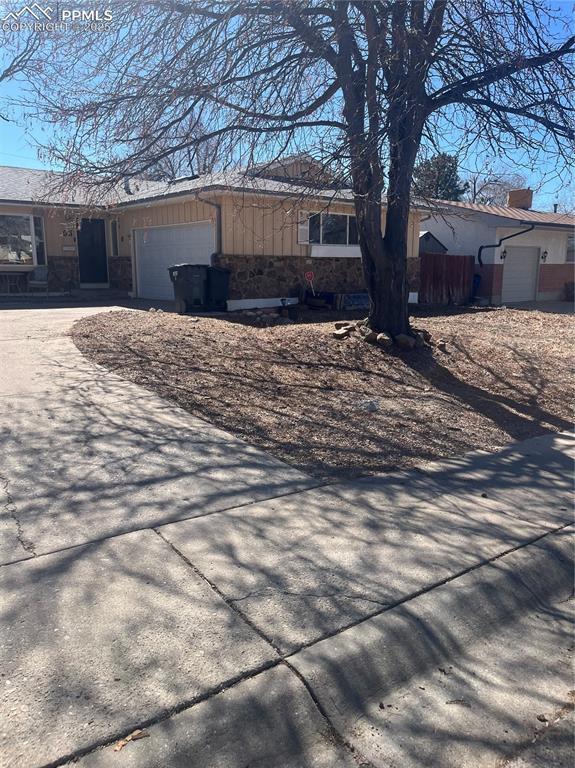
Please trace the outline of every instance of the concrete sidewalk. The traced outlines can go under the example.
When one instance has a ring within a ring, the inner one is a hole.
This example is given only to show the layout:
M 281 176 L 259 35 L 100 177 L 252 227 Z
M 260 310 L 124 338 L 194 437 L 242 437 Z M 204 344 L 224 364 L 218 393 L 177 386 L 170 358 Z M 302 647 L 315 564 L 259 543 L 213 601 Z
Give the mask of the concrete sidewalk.
M 476 455 L 396 476 L 382 476 L 304 492 L 69 549 L 1 568 L 3 647 L 4 753 L 14 768 L 62 765 L 81 756 L 86 767 L 114 765 L 147 768 L 278 766 L 418 765 L 418 754 L 430 754 L 427 763 L 440 766 L 489 765 L 481 760 L 508 756 L 523 743 L 541 712 L 550 716 L 564 705 L 571 683 L 565 656 L 572 645 L 566 613 L 573 569 L 568 501 L 573 440 L 566 435 L 536 439 L 496 456 Z M 137 728 L 146 728 L 150 736 L 114 752 L 112 744 Z M 487 726 L 492 730 L 488 741 L 477 737 Z
M 98 748 L 79 761 L 82 768 L 106 768 L 113 763 L 125 768 L 279 767 L 328 766 L 469 768 L 510 765 L 520 768 L 543 765 L 547 768 L 572 765 L 573 747 L 561 726 L 561 719 L 570 714 L 573 603 L 566 600 L 572 573 L 572 540 L 567 543 L 563 534 L 548 534 L 545 538 L 398 607 L 378 615 L 294 655 L 270 670 L 148 727 L 149 738 L 133 744 L 118 755 L 109 747 Z M 556 728 L 552 739 L 558 758 L 547 749 L 546 731 Z M 546 762 L 537 764 L 533 746 L 535 741 Z
M 44 768 L 76 763 L 85 768 L 332 768 L 336 766 L 482 766 L 516 758 L 543 721 L 558 722 L 574 687 L 566 661 L 573 648 L 568 616 L 573 567 L 571 493 L 574 441 L 570 435 L 550 435 L 513 446 L 498 454 L 473 454 L 416 470 L 322 487 L 264 454 L 77 357 L 64 335 L 72 309 L 48 322 L 36 313 L 7 317 L 0 348 L 10 354 L 11 375 L 3 374 L 4 565 L 0 569 L 2 760 L 9 768 Z M 114 745 L 138 728 L 147 735 L 115 752 Z

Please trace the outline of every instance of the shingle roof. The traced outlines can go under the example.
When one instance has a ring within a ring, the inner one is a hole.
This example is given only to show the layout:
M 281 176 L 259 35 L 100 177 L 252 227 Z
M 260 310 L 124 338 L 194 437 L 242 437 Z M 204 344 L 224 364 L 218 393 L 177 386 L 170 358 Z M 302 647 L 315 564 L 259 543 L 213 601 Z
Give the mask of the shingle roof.
M 244 192 L 254 192 L 292 197 L 310 195 L 331 200 L 349 201 L 353 200 L 351 190 L 313 190 L 306 186 L 259 177 L 246 176 L 243 172 L 223 172 L 175 180 L 171 183 L 134 178 L 130 180 L 131 195 L 121 185 L 99 197 L 92 195 L 86 179 L 73 188 L 70 184 L 62 185 L 64 174 L 48 171 L 0 166 L 0 201 L 60 205 L 86 205 L 98 201 L 102 206 L 113 207 L 145 202 L 163 198 L 170 198 L 202 191 L 221 190 Z
M 88 178 L 80 179 L 76 187 L 62 184 L 63 174 L 46 170 L 0 166 L 0 202 L 48 204 L 52 205 L 85 206 L 98 203 L 101 207 L 120 207 L 208 191 L 226 191 L 262 193 L 286 197 L 310 197 L 328 201 L 353 202 L 352 190 L 314 189 L 304 185 L 248 175 L 241 171 L 227 171 L 179 179 L 172 182 L 156 181 L 135 178 L 130 181 L 131 195 L 121 185 L 94 198 Z M 418 207 L 447 210 L 454 208 L 491 215 L 521 223 L 531 223 L 562 227 L 575 225 L 575 216 L 464 202 L 438 200 L 423 206 L 415 202 Z
M 575 217 L 571 215 L 566 214 L 528 210 L 503 206 L 490 205 L 455 201 L 444 201 L 440 200 L 436 203 L 448 208 L 452 207 L 508 219 L 523 223 L 528 223 L 563 226 L 575 226 Z
M 194 178 L 188 178 L 171 182 L 153 182 L 135 179 L 131 181 L 132 194 L 127 194 L 123 189 L 119 192 L 117 201 L 120 205 L 145 201 L 167 197 L 172 197 L 202 191 L 221 190 L 260 193 L 290 197 L 309 196 L 344 201 L 353 201 L 353 196 L 351 190 L 316 189 L 299 183 L 285 182 L 273 179 L 248 175 L 240 171 L 228 171 L 216 173 L 207 174 Z
M 0 166 L 0 201 L 19 202 L 27 203 L 31 202 L 48 203 L 55 205 L 77 205 L 83 202 L 78 190 L 69 190 L 65 192 L 61 189 L 62 174 L 43 170 L 4 166 Z

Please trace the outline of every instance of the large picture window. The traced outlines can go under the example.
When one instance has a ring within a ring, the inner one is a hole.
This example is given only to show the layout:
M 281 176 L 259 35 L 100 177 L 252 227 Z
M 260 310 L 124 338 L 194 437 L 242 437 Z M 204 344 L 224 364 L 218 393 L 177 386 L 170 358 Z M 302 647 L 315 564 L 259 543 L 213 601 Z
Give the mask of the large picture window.
M 358 240 L 356 218 L 352 215 L 342 214 L 320 213 L 310 215 L 308 220 L 309 232 L 309 237 L 308 242 L 311 244 L 334 245 L 358 245 Z
M 344 245 L 348 244 L 347 237 L 347 233 L 348 217 L 343 215 L 331 214 L 322 214 L 322 244 L 340 245 Z
M 46 248 L 43 217 L 37 216 L 12 215 L 0 215 L 0 264 L 11 265 L 33 266 L 46 264 Z
M 33 265 L 35 250 L 32 217 L 28 216 L 8 215 L 0 215 L 0 264 Z

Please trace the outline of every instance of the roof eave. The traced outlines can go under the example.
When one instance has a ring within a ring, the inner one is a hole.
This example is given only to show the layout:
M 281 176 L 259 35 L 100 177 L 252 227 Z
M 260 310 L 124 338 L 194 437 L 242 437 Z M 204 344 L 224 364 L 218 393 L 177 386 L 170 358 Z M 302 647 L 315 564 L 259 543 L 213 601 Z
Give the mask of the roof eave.
M 535 228 L 545 228 L 564 229 L 571 230 L 575 229 L 575 224 L 554 222 L 535 222 L 528 220 L 520 220 L 519 223 L 521 226 L 533 224 Z
M 232 194 L 237 193 L 296 199 L 301 198 L 308 200 L 326 200 L 344 204 L 353 204 L 353 198 L 340 196 L 335 190 L 330 195 L 329 190 L 324 191 L 280 190 L 273 190 L 257 189 L 240 185 L 216 184 L 210 184 L 192 189 L 141 197 L 131 200 L 123 200 L 115 202 L 96 204 L 58 202 L 31 200 L 16 200 L 0 199 L 0 205 L 28 205 L 49 207 L 83 209 L 88 208 L 111 211 L 142 205 L 187 197 L 193 198 L 202 193 L 208 193 L 215 192 Z M 415 210 L 422 211 L 428 210 L 424 204 L 412 202 L 410 207 Z M 386 202 L 382 202 L 382 206 L 386 207 Z
M 258 189 L 238 185 L 212 184 L 190 190 L 185 190 L 177 192 L 140 198 L 133 200 L 124 200 L 107 206 L 108 209 L 119 209 L 144 204 L 189 196 L 194 197 L 202 193 L 220 192 L 232 194 L 237 193 L 270 196 L 284 198 L 304 198 L 308 200 L 331 200 L 336 203 L 353 204 L 353 199 L 341 197 L 336 193 L 330 195 L 327 191 L 314 193 L 310 191 L 305 192 L 288 190 L 268 190 Z M 422 211 L 428 210 L 419 203 L 412 203 L 410 207 L 415 210 Z M 386 203 L 382 201 L 382 206 L 386 207 Z
M 320 193 L 314 194 L 310 192 L 301 192 L 289 190 L 270 190 L 260 189 L 238 185 L 216 184 L 212 184 L 197 188 L 159 195 L 138 198 L 134 200 L 125 200 L 115 203 L 111 207 L 118 208 L 135 205 L 142 203 L 165 200 L 185 196 L 193 196 L 205 192 L 218 192 L 239 193 L 280 197 L 287 197 L 296 198 L 304 196 L 307 198 L 326 199 L 331 199 L 338 200 L 337 193 L 331 196 L 326 193 Z M 343 202 L 354 202 L 350 200 L 339 198 Z
M 24 200 L 4 199 L 0 198 L 0 205 L 11 205 L 43 207 L 74 208 L 81 208 L 86 207 L 78 203 L 59 203 L 47 201 L 29 200 Z

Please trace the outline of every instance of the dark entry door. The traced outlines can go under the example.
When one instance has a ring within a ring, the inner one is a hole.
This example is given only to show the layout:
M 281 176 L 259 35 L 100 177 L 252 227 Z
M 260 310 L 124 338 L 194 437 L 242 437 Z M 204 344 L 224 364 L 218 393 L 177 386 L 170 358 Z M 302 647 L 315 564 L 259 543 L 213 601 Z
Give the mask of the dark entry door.
M 105 222 L 101 219 L 82 219 L 78 234 L 80 284 L 99 284 L 108 282 L 108 277 L 105 234 Z

